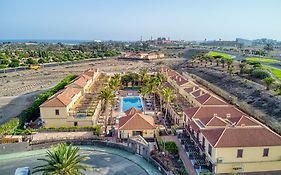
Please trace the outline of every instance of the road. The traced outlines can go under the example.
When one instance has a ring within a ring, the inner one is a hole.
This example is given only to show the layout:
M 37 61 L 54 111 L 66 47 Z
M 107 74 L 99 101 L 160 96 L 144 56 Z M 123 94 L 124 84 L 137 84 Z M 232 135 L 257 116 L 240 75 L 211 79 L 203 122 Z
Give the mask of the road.
M 104 152 L 83 150 L 79 152 L 83 155 L 87 155 L 91 158 L 83 163 L 92 167 L 93 167 L 93 170 L 89 171 L 86 172 L 85 175 L 147 175 L 147 172 L 139 166 L 131 161 L 128 160 L 122 157 L 117 155 L 111 154 Z M 4 161 L 0 161 L 0 174 L 7 175 L 13 175 L 17 167 L 23 167 L 27 166 L 31 168 L 33 168 L 39 165 L 45 164 L 45 162 L 36 159 L 41 158 L 45 157 L 41 154 L 36 154 L 38 155 L 33 155 L 20 158 L 6 160 Z M 40 175 L 43 173 L 35 173 L 35 175 Z

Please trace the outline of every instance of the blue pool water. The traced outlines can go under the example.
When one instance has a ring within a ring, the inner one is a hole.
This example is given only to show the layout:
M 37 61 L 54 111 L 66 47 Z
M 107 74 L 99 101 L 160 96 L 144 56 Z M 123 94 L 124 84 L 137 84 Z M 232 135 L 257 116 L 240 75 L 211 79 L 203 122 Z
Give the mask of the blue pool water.
M 122 112 L 124 112 L 128 110 L 133 107 L 134 107 L 142 111 L 143 111 L 143 107 L 142 102 L 140 97 L 126 97 L 122 99 Z

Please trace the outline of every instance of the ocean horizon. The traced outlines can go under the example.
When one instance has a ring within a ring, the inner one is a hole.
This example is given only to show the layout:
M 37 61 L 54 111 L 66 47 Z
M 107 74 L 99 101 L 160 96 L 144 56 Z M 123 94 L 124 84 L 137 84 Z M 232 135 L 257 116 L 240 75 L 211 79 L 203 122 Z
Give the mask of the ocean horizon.
M 54 39 L 0 39 L 0 43 L 8 42 L 15 43 L 42 43 L 55 44 L 60 43 L 68 45 L 74 45 L 83 43 L 88 42 L 95 41 L 93 40 L 64 40 L 56 39 L 58 40 Z

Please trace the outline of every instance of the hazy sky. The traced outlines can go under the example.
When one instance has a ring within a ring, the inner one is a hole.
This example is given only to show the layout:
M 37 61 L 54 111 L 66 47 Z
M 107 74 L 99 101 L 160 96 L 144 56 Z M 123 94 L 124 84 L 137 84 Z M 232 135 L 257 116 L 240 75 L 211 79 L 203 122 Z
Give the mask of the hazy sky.
M 139 40 L 141 35 L 145 39 L 152 37 L 166 36 L 172 39 L 199 40 L 207 39 L 212 40 L 220 38 L 224 40 L 233 40 L 237 37 L 252 39 L 264 37 L 281 40 L 281 0 L 0 0 L 0 39 L 84 39 L 91 40 L 95 39 L 108 40 Z

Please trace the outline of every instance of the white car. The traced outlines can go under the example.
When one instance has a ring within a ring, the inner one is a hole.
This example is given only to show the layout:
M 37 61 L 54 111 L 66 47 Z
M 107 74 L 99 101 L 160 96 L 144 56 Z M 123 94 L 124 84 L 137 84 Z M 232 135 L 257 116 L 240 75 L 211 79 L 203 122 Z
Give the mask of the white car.
M 19 167 L 21 168 L 17 168 L 14 175 L 31 175 L 31 172 L 29 167 Z

